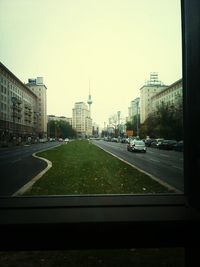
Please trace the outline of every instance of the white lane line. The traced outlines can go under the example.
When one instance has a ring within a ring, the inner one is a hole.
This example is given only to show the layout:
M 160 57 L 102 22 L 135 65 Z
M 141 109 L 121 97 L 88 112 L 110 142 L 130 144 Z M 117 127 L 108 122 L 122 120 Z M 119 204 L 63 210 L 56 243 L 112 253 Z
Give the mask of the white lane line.
M 183 168 L 173 165 L 171 166 L 174 168 L 176 168 L 180 170 L 183 170 Z
M 159 160 L 151 159 L 148 160 L 155 162 L 161 162 Z
M 21 161 L 21 158 L 14 160 L 10 163 L 15 163 Z
M 159 154 L 161 156 L 170 158 L 169 157 L 169 155 L 163 154 Z
M 152 154 L 156 154 L 156 153 L 151 151 L 147 149 L 148 153 Z

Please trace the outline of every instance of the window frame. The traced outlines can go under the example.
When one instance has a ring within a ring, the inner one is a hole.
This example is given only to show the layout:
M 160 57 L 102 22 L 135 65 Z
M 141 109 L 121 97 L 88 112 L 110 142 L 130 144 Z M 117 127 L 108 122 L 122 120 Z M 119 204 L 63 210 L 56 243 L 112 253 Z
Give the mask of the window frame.
M 109 195 L 59 196 L 0 198 L 0 234 L 1 238 L 0 249 L 5 250 L 76 249 L 150 247 L 175 247 L 179 246 L 192 247 L 200 240 L 200 196 L 199 192 L 200 184 L 200 157 L 200 147 L 196 142 L 198 135 L 196 122 L 200 113 L 198 102 L 200 98 L 200 91 L 198 87 L 200 68 L 200 35 L 199 31 L 200 25 L 200 2 L 196 0 L 181 0 L 182 24 L 183 77 L 184 125 L 184 155 L 185 195 L 179 195 Z

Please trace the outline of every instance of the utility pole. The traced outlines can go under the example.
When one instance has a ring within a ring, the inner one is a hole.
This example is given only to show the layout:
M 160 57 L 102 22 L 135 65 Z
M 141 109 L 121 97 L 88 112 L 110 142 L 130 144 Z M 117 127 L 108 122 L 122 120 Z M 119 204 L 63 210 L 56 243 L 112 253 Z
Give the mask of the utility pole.
M 12 97 L 11 100 L 13 104 L 13 140 L 14 142 L 16 138 L 16 134 L 15 119 L 15 112 L 16 108 L 17 98 L 16 97 Z
M 137 101 L 137 137 L 139 137 L 139 117 L 138 119 L 139 111 L 138 113 L 139 107 L 139 101 Z

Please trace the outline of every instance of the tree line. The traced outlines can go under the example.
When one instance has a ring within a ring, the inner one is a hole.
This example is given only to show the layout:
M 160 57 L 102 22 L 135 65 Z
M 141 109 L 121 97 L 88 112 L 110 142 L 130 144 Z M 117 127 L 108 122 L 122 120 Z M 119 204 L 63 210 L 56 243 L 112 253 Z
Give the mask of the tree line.
M 51 138 L 74 138 L 78 135 L 77 134 L 76 132 L 68 122 L 61 120 L 53 120 L 48 122 L 48 136 Z
M 147 118 L 141 125 L 139 122 L 139 132 L 140 138 L 146 138 L 147 135 L 151 138 L 159 138 L 159 137 L 167 139 L 183 140 L 183 105 L 181 100 L 176 103 L 176 105 L 171 105 L 163 103 L 162 104 L 161 106 L 157 107 L 155 112 L 151 113 Z M 132 130 L 136 133 L 137 121 L 137 115 L 136 115 L 132 117 L 132 122 L 127 122 L 126 125 L 127 130 Z

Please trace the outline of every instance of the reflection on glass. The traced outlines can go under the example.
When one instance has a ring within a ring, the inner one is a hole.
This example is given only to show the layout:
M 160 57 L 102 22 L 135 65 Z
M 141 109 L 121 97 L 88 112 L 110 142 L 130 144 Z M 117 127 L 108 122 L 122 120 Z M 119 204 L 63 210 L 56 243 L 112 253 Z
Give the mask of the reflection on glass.
M 1 167 L 0 196 L 13 195 L 103 194 L 114 194 L 179 193 L 183 192 L 183 123 L 181 37 L 181 22 L 180 1 L 160 1 L 152 0 L 134 1 L 130 0 L 120 1 L 109 0 L 97 1 L 88 0 L 72 1 L 24 1 L 10 1 L 2 0 L 0 4 L 0 33 L 1 37 L 0 62 L 0 109 L 0 163 Z M 141 140 L 140 145 L 133 140 Z M 18 27 L 13 27 L 17 23 Z

